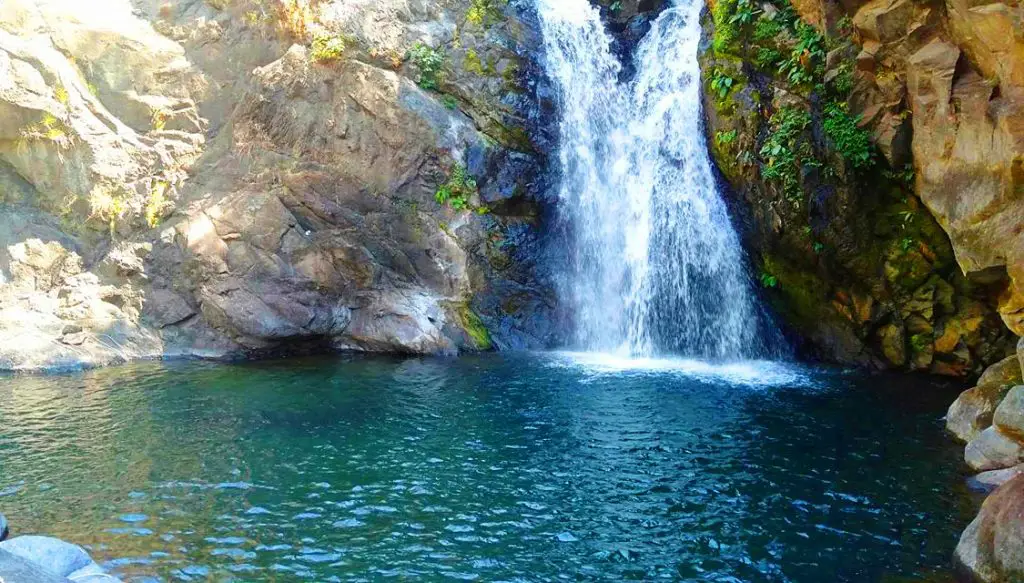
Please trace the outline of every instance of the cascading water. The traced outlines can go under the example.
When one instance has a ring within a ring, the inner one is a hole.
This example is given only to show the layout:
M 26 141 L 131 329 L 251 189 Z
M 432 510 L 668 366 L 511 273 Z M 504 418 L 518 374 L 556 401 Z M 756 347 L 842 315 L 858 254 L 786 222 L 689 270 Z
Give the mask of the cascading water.
M 636 75 L 630 82 L 619 82 L 620 67 L 598 12 L 587 0 L 535 0 L 544 39 L 547 71 L 560 92 L 560 205 L 572 243 L 572 267 L 563 284 L 562 295 L 575 313 L 576 343 L 582 349 L 644 357 L 669 354 L 715 358 L 743 358 L 763 355 L 758 332 L 758 316 L 739 241 L 717 189 L 703 137 L 698 49 L 702 0 L 676 0 L 657 19 L 635 54 Z

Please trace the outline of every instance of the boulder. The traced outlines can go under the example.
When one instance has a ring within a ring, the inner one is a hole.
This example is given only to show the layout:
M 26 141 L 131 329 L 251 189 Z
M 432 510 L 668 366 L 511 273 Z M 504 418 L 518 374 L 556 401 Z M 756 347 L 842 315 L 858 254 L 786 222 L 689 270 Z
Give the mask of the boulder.
M 8 555 L 13 555 L 39 567 L 43 571 L 53 576 L 55 581 L 62 581 L 66 578 L 79 583 L 118 583 L 118 579 L 105 573 L 92 559 L 82 547 L 51 537 L 30 535 L 17 537 L 0 542 L 0 551 Z M 36 581 L 36 579 L 11 579 L 12 583 L 16 581 Z M 0 555 L 0 565 L 3 565 L 3 555 Z
M 990 366 L 980 377 L 977 386 L 962 393 L 949 409 L 946 418 L 947 429 L 960 441 L 970 442 L 982 431 L 991 425 L 994 413 L 1011 386 L 1021 382 L 1021 370 L 1017 356 L 1012 356 Z
M 980 473 L 968 479 L 967 484 L 973 490 L 985 493 L 990 493 L 1005 483 L 1019 475 L 1024 473 L 1024 463 L 1013 467 L 999 470 L 992 470 Z
M 1017 440 L 1024 441 L 1024 386 L 1016 386 L 1009 391 L 997 408 L 993 417 L 993 423 L 1001 432 Z
M 1018 475 L 1004 484 L 986 499 L 979 514 L 963 533 L 955 552 L 955 563 L 964 579 L 984 583 L 1007 583 L 1024 580 L 1024 476 Z
M 946 418 L 946 427 L 957 439 L 965 443 L 970 442 L 977 438 L 980 433 L 991 426 L 994 413 L 1009 389 L 1007 385 L 1000 383 L 985 383 L 963 392 L 949 408 Z
M 968 443 L 965 449 L 964 459 L 971 468 L 976 471 L 983 471 L 1007 468 L 1024 462 L 1024 445 L 1013 438 L 1003 433 L 997 427 L 989 427 L 983 431 L 974 439 Z
M 0 549 L 0 581 L 14 583 L 72 583 L 65 577 L 57 576 L 33 562 L 13 553 Z

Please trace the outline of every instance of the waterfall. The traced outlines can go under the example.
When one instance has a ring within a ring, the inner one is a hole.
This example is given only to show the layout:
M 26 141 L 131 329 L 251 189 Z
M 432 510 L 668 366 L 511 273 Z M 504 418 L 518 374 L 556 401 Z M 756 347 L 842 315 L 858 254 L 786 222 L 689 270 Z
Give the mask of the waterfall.
M 758 330 L 758 315 L 739 240 L 717 188 L 703 135 L 698 49 L 702 0 L 676 0 L 661 14 L 635 52 L 635 77 L 620 82 L 620 67 L 598 11 L 586 0 L 534 0 L 544 40 L 546 70 L 558 90 L 560 111 L 560 168 L 559 205 L 568 237 L 571 266 L 562 283 L 561 296 L 575 314 L 574 344 L 581 349 L 640 357 L 678 355 L 712 358 L 743 358 L 763 355 Z

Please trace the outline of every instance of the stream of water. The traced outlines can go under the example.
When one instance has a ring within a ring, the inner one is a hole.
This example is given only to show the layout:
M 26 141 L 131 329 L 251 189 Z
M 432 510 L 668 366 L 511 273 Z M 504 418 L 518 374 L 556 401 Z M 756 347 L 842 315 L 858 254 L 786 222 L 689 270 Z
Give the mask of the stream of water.
M 620 81 L 621 66 L 611 48 L 612 41 L 597 10 L 586 0 L 535 0 L 544 39 L 546 69 L 560 92 L 560 205 L 571 240 L 572 266 L 563 283 L 562 296 L 575 315 L 575 345 L 585 350 L 643 357 L 672 354 L 718 359 L 739 359 L 782 353 L 778 347 L 766 347 L 739 240 L 716 187 L 703 135 L 699 68 L 697 58 L 702 0 L 677 0 L 661 14 L 635 52 L 635 75 L 629 81 Z

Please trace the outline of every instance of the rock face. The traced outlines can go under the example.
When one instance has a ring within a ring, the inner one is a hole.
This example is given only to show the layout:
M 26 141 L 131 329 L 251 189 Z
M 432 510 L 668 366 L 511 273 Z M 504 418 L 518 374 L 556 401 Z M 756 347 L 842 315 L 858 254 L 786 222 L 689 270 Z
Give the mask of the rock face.
M 908 0 L 873 0 L 856 2 L 713 0 L 707 15 L 702 55 L 709 143 L 712 155 L 732 190 L 733 209 L 742 224 L 754 264 L 760 269 L 765 295 L 809 353 L 842 362 L 971 377 L 989 369 L 950 407 L 946 427 L 966 445 L 965 462 L 981 474 L 973 481 L 981 489 L 1009 480 L 988 502 L 961 542 L 957 558 L 973 579 L 986 582 L 1022 580 L 1020 532 L 1021 477 L 1014 477 L 1024 461 L 1024 392 L 1018 336 L 1024 335 L 1024 202 L 1019 161 L 1024 158 L 1024 38 L 1017 2 L 912 2 Z
M 541 346 L 551 339 L 543 317 L 554 303 L 537 265 L 542 161 L 535 151 L 545 142 L 537 83 L 527 84 L 535 40 L 528 27 L 505 2 L 453 1 L 351 3 L 344 0 L 233 0 L 210 2 L 11 0 L 0 9 L 0 369 L 27 369 L 106 364 L 134 358 L 186 355 L 220 357 L 326 348 L 415 353 L 451 353 L 502 346 Z
M 1021 216 L 1007 169 L 1017 150 L 1008 136 L 1019 134 L 1005 105 L 1005 85 L 994 88 L 988 75 L 949 29 L 957 14 L 929 4 L 885 0 L 838 4 L 815 1 L 782 3 L 716 0 L 708 15 L 703 56 L 709 137 L 713 157 L 735 193 L 735 213 L 740 217 L 768 299 L 810 354 L 840 362 L 971 377 L 1012 352 L 1014 288 L 1006 254 L 1018 243 L 1012 227 Z

